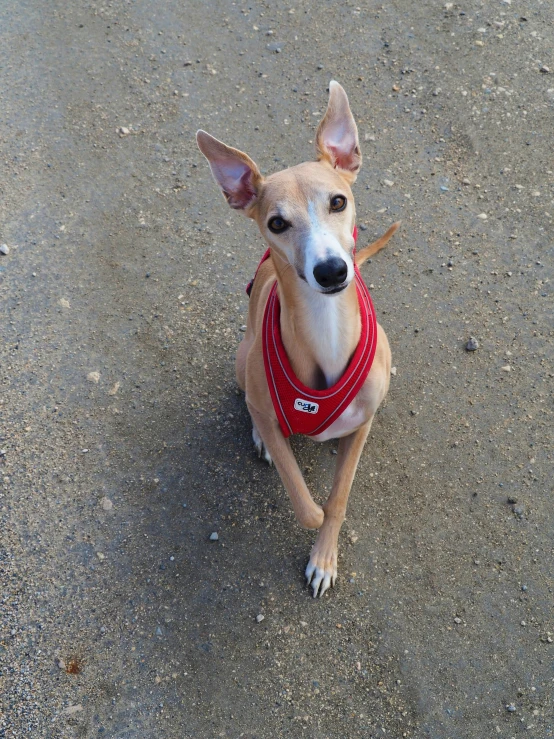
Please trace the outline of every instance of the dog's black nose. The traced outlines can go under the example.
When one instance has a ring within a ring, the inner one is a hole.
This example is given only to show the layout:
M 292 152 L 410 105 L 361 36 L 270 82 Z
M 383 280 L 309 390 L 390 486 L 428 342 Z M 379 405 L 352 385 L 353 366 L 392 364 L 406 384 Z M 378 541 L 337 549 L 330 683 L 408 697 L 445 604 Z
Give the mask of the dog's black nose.
M 319 285 L 325 288 L 335 287 L 342 284 L 346 280 L 348 272 L 347 263 L 342 259 L 337 257 L 333 257 L 325 261 L 318 263 L 315 267 L 313 271 L 314 276 Z

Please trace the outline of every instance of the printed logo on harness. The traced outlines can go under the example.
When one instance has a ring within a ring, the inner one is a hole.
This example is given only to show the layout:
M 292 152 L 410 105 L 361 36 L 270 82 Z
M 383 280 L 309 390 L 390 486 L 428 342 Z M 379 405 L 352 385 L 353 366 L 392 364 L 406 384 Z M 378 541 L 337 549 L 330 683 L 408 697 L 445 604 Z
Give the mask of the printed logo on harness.
M 294 401 L 294 408 L 300 411 L 312 414 L 316 414 L 319 409 L 319 404 L 299 398 Z

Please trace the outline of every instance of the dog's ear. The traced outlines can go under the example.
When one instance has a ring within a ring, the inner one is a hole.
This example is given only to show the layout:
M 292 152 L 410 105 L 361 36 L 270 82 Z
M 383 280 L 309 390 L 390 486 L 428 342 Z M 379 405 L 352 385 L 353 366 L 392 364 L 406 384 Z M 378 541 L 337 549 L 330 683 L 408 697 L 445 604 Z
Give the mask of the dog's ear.
M 359 144 L 357 127 L 351 112 L 347 96 L 344 90 L 340 84 L 332 80 L 329 87 L 329 100 L 326 112 L 319 125 L 316 136 L 316 148 L 318 159 L 326 159 L 337 169 L 347 171 L 356 176 L 361 166 L 362 158 Z
M 197 144 L 209 163 L 213 176 L 220 187 L 230 207 L 241 210 L 248 210 L 257 200 L 263 180 L 256 164 L 244 153 L 223 143 L 202 130 L 196 133 Z

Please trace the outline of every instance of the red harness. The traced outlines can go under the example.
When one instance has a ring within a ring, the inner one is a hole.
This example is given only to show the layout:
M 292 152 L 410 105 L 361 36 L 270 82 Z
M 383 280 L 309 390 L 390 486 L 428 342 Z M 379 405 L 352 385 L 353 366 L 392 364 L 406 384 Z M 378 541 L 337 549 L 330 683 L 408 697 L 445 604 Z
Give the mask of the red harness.
M 326 430 L 344 411 L 359 392 L 371 368 L 377 344 L 377 322 L 370 295 L 357 266 L 355 265 L 355 279 L 361 319 L 361 333 L 359 342 L 352 358 L 344 374 L 336 384 L 325 390 L 316 390 L 303 385 L 293 372 L 282 341 L 280 326 L 280 304 L 277 289 L 277 280 L 272 287 L 265 308 L 262 332 L 263 353 L 266 375 L 273 404 L 283 434 L 286 438 L 292 434 L 317 435 Z M 262 258 L 260 265 L 270 256 L 269 248 Z M 249 295 L 253 280 L 246 289 Z M 357 234 L 356 227 L 353 234 L 356 240 Z

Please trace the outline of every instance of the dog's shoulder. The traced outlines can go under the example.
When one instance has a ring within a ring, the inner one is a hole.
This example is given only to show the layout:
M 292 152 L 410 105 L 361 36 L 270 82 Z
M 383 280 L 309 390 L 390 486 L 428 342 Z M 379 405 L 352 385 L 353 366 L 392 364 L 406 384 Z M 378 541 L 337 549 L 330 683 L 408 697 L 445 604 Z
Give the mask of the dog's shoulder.
M 273 260 L 271 254 L 267 259 L 260 264 L 253 282 L 250 296 L 249 317 L 255 319 L 254 323 L 252 327 L 257 334 L 259 325 L 261 327 L 265 305 L 268 299 L 271 289 L 277 278 L 276 272 Z

